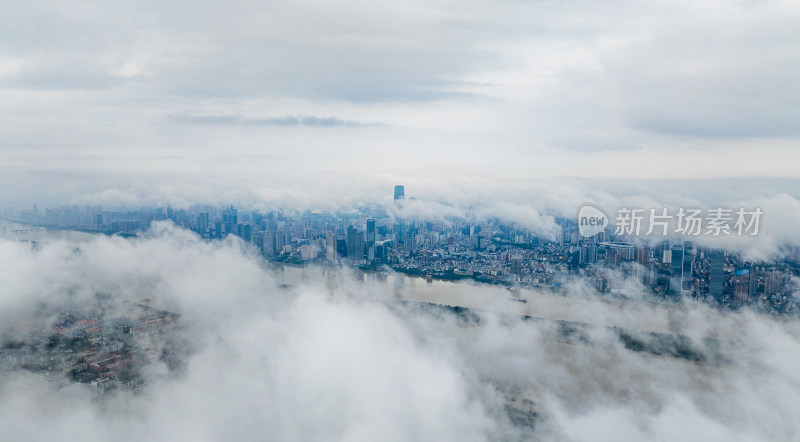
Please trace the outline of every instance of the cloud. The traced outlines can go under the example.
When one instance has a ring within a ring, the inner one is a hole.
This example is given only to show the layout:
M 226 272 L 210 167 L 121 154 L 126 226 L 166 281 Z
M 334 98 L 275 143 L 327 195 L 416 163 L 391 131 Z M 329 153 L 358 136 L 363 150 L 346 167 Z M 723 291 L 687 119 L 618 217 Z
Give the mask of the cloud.
M 46 116 L 60 122 L 77 120 L 89 126 L 82 136 L 99 141 L 103 131 L 113 126 L 120 142 L 121 127 L 147 139 L 147 146 L 162 146 L 182 128 L 163 126 L 162 114 L 180 113 L 203 106 L 216 107 L 208 116 L 272 115 L 278 125 L 284 115 L 334 115 L 347 121 L 379 121 L 387 125 L 418 129 L 453 126 L 446 136 L 449 153 L 456 155 L 465 142 L 458 134 L 479 131 L 482 148 L 535 151 L 543 147 L 583 151 L 634 150 L 665 141 L 673 147 L 697 137 L 704 146 L 721 139 L 796 137 L 798 87 L 791 74 L 797 70 L 797 8 L 785 2 L 771 1 L 757 5 L 683 2 L 647 4 L 619 0 L 597 9 L 590 1 L 571 4 L 475 2 L 469 10 L 454 10 L 448 2 L 392 3 L 381 8 L 360 0 L 334 5 L 311 2 L 287 3 L 240 0 L 230 9 L 206 0 L 194 2 L 192 15 L 181 7 L 153 2 L 76 6 L 82 15 L 53 3 L 46 10 L 18 3 L 0 21 L 0 37 L 4 41 L 0 75 L 4 101 L 13 103 L 14 128 L 23 122 L 28 130 L 4 135 L 7 144 L 15 146 L 41 136 L 31 129 Z M 65 143 L 62 126 L 50 120 L 46 126 L 61 147 Z M 421 130 L 414 139 L 428 149 L 438 146 Z M 53 106 L 68 94 L 68 106 Z M 305 12 L 311 8 L 319 14 L 312 17 Z
M 45 244 L 38 252 L 18 248 L 25 244 L 3 242 L 0 246 L 4 263 L 19 255 L 13 271 L 21 276 L 49 266 L 49 277 L 37 284 L 18 286 L 10 273 L 3 273 L 9 289 L 2 297 L 3 314 L 27 312 L 25 319 L 6 317 L 2 323 L 20 325 L 32 317 L 37 304 L 53 309 L 90 304 L 95 292 L 113 293 L 114 298 L 136 300 L 148 295 L 154 302 L 181 313 L 188 345 L 194 350 L 182 377 L 167 376 L 155 361 L 149 369 L 149 391 L 140 397 L 123 394 L 111 398 L 108 421 L 86 390 L 72 386 L 62 389 L 30 374 L 5 372 L 0 379 L 0 419 L 16 440 L 34 439 L 58 433 L 70 439 L 70 428 L 84 427 L 94 436 L 114 436 L 126 441 L 148 436 L 163 440 L 178 436 L 207 441 L 231 436 L 241 440 L 261 439 L 266 432 L 281 440 L 337 439 L 350 440 L 396 439 L 481 440 L 497 430 L 465 373 L 436 351 L 419 351 L 416 339 L 399 318 L 380 304 L 360 302 L 346 296 L 329 299 L 314 286 L 296 290 L 278 289 L 275 276 L 261 269 L 258 260 L 237 241 L 205 244 L 191 234 L 162 224 L 156 226 L 147 238 L 131 242 L 117 238 L 99 238 L 80 245 L 76 253 L 68 243 Z M 229 268 L 228 277 L 207 277 L 218 264 Z M 39 402 L 54 397 L 64 406 L 53 409 Z M 125 418 L 124 408 L 139 416 L 139 424 Z M 51 410 L 50 426 L 37 426 Z
M 334 117 L 299 116 L 289 115 L 281 117 L 269 117 L 257 118 L 237 116 L 221 115 L 205 115 L 201 116 L 183 115 L 173 115 L 170 119 L 183 123 L 195 124 L 242 125 L 275 126 L 303 126 L 326 127 L 346 126 L 348 127 L 371 126 L 380 126 L 380 123 L 368 123 L 346 120 Z
M 160 222 L 143 238 L 96 237 L 80 244 L 56 241 L 32 249 L 28 244 L 0 241 L 0 279 L 5 289 L 0 296 L 3 329 L 28 323 L 40 311 L 86 307 L 99 291 L 119 300 L 137 301 L 149 296 L 154 306 L 181 313 L 179 337 L 189 349 L 184 370 L 174 373 L 155 360 L 145 368 L 146 387 L 139 396 L 117 390 L 100 401 L 81 386 L 31 372 L 4 369 L 0 374 L 0 424 L 13 440 L 112 438 L 119 439 L 261 440 L 265 435 L 280 440 L 492 440 L 536 437 L 551 440 L 611 440 L 670 439 L 739 440 L 788 439 L 800 429 L 794 416 L 800 383 L 796 370 L 800 331 L 794 322 L 781 322 L 747 313 L 723 314 L 701 305 L 665 306 L 597 299 L 574 290 L 565 297 L 527 291 L 528 305 L 508 302 L 503 288 L 470 284 L 433 285 L 393 282 L 343 269 L 269 270 L 237 239 L 205 243 L 191 233 Z M 629 350 L 603 324 L 632 329 L 664 321 L 672 316 L 673 332 L 687 335 L 703 351 L 702 339 L 711 336 L 734 343 L 713 351 L 724 351 L 724 363 L 695 362 Z M 519 309 L 531 307 L 539 315 L 575 314 L 600 327 L 586 326 L 583 341 L 561 337 L 552 321 L 522 320 Z M 448 310 L 419 304 L 427 297 L 470 304 L 478 322 L 468 321 Z M 524 407 L 525 398 L 538 413 L 533 429 L 510 419 L 506 406 Z

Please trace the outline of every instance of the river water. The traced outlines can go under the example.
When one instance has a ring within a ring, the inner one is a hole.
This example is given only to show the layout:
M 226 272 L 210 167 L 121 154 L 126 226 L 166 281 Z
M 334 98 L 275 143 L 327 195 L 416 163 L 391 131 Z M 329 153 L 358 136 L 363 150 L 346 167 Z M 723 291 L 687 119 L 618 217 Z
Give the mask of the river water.
M 674 333 L 679 329 L 682 334 L 705 336 L 713 329 L 722 334 L 733 333 L 737 325 L 732 319 L 721 313 L 712 315 L 714 321 L 709 321 L 709 314 L 692 317 L 692 311 L 676 305 L 621 300 L 612 298 L 579 294 L 563 294 L 524 288 L 512 291 L 502 286 L 466 281 L 427 280 L 398 273 L 365 272 L 350 268 L 310 266 L 305 267 L 275 264 L 268 266 L 279 283 L 300 287 L 312 287 L 315 282 L 325 281 L 329 287 L 347 288 L 347 284 L 354 284 L 352 292 L 364 294 L 381 300 L 396 300 L 422 302 L 462 307 L 499 313 L 585 323 L 603 326 L 627 328 L 650 332 Z M 77 231 L 41 228 L 0 220 L 0 238 L 44 243 L 57 240 L 66 240 L 80 243 L 92 239 L 96 235 Z
M 509 290 L 503 286 L 466 281 L 427 280 L 423 278 L 394 273 L 347 271 L 339 268 L 301 267 L 284 265 L 275 267 L 276 276 L 281 283 L 301 287 L 317 281 L 322 277 L 327 280 L 329 286 L 342 287 L 353 280 L 366 290 L 353 290 L 373 297 L 456 306 L 499 313 L 584 323 L 610 327 L 618 327 L 648 332 L 671 333 L 678 332 L 692 336 L 725 335 L 736 329 L 736 320 L 721 312 L 715 312 L 709 320 L 708 310 L 688 309 L 681 305 L 652 303 L 573 293 L 562 294 L 532 289 Z
M 5 221 L 0 221 L 0 237 L 5 239 L 26 241 L 45 242 L 56 240 L 85 241 L 92 238 L 93 234 L 78 231 L 38 227 Z

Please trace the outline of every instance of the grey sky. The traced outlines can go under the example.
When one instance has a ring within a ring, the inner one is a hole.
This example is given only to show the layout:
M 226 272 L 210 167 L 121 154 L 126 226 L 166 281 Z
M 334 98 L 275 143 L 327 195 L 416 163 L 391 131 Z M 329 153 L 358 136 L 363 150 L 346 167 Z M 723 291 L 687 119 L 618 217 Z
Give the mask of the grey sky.
M 531 180 L 553 177 L 611 180 L 766 178 L 800 177 L 798 145 L 800 86 L 795 75 L 800 69 L 800 9 L 795 2 L 487 2 L 257 2 L 253 1 L 35 2 L 5 1 L 0 19 L 0 203 L 90 201 L 93 195 L 121 192 L 154 203 L 217 202 L 234 194 L 245 204 L 273 203 L 253 196 L 261 188 L 312 195 L 309 205 L 321 204 L 318 189 L 337 189 L 341 200 L 370 200 L 372 189 L 401 182 L 416 184 L 416 194 L 435 193 L 437 185 L 472 193 L 470 182 L 502 181 L 506 188 L 524 189 Z M 796 183 L 783 190 L 797 197 Z

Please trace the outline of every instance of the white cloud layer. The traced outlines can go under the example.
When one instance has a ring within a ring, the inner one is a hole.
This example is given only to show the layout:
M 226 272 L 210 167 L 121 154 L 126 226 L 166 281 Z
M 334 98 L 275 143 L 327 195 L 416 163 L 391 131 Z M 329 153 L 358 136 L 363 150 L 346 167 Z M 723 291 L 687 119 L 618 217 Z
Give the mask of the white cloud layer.
M 627 350 L 607 328 L 588 329 L 588 343 L 567 343 L 553 338 L 553 324 L 498 313 L 509 309 L 506 295 L 487 300 L 489 287 L 457 284 L 449 289 L 456 298 L 484 300 L 479 323 L 464 322 L 451 314 L 396 303 L 398 299 L 417 299 L 413 287 L 392 286 L 342 270 L 309 270 L 294 288 L 279 287 L 284 272 L 268 269 L 236 239 L 206 243 L 189 233 L 161 223 L 140 239 L 98 237 L 78 245 L 56 241 L 35 249 L 18 242 L 0 241 L 0 325 L 19 324 L 44 304 L 53 307 L 90 300 L 96 292 L 110 293 L 117 299 L 139 300 L 149 296 L 153 304 L 180 313 L 183 332 L 192 344 L 185 371 L 176 377 L 157 362 L 147 368 L 145 394 L 114 393 L 103 401 L 93 400 L 85 388 L 22 372 L 0 374 L 0 426 L 11 440 L 76 440 L 111 438 L 118 440 L 262 440 L 512 440 L 534 436 L 550 440 L 790 440 L 800 431 L 795 411 L 800 405 L 800 380 L 796 368 L 800 351 L 800 330 L 796 325 L 743 313 L 723 315 L 693 303 L 669 313 L 674 332 L 693 336 L 700 351 L 710 353 L 698 338 L 713 337 L 722 341 L 723 362 L 699 363 Z M 595 318 L 597 324 L 623 319 L 631 330 L 664 314 L 660 307 L 617 311 L 612 303 L 599 308 L 593 300 L 573 291 L 573 313 Z M 511 385 L 535 402 L 539 417 L 533 430 L 513 425 L 503 409 Z M 547 295 L 528 301 L 544 309 Z

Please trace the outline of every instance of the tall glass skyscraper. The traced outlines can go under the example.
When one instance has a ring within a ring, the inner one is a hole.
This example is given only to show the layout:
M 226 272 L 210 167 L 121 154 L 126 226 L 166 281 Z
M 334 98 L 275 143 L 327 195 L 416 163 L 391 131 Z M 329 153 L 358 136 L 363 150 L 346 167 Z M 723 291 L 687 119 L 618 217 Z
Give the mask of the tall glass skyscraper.
M 681 294 L 683 290 L 688 290 L 692 276 L 693 268 L 693 260 L 692 243 L 687 241 L 672 246 L 671 265 L 670 292 L 674 295 Z
M 394 189 L 394 201 L 396 205 L 398 201 L 399 200 L 404 200 L 404 186 L 400 185 L 396 185 Z
M 376 237 L 375 220 L 371 218 L 367 220 L 366 227 L 367 249 L 367 256 L 368 262 L 372 262 L 375 258 L 375 243 Z
M 724 258 L 722 250 L 717 249 L 710 252 L 710 271 L 709 290 L 709 294 L 719 301 L 722 297 L 723 285 L 723 262 Z

